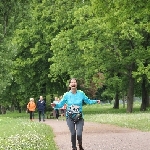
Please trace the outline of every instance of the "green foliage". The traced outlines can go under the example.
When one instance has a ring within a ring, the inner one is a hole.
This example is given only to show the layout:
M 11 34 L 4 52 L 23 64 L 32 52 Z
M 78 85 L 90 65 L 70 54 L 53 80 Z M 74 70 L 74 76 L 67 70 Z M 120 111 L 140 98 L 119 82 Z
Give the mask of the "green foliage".
M 51 54 L 49 50 L 50 42 L 49 44 L 50 39 L 48 39 L 52 36 L 49 36 L 47 30 L 46 26 L 49 24 L 49 20 L 45 18 L 49 18 L 49 7 L 45 7 L 47 8 L 46 10 L 42 3 L 39 3 L 35 1 L 36 2 L 30 3 L 28 12 L 26 15 L 26 19 L 21 21 L 19 25 L 19 29 L 15 31 L 13 40 L 12 41 L 15 46 L 17 50 L 17 55 L 14 61 L 14 69 L 13 74 L 16 82 L 20 88 L 18 93 L 25 93 L 24 96 L 27 100 L 28 96 L 26 95 L 33 95 L 33 97 L 37 96 L 38 95 L 46 95 L 46 90 L 50 83 L 48 77 L 48 71 L 49 67 L 48 58 Z M 43 24 L 39 24 L 42 20 Z
M 78 0 L 74 1 L 62 0 L 48 1 L 50 0 L 37 1 L 37 0 L 25 2 L 21 0 L 16 1 L 12 0 L 8 2 L 4 0 L 0 2 L 1 13 L 0 34 L 1 39 L 0 52 L 1 69 L 0 76 L 1 85 L 0 90 L 3 98 L 6 97 L 10 103 L 21 102 L 21 106 L 30 96 L 35 97 L 39 95 L 44 95 L 56 93 L 62 94 L 66 89 L 66 82 L 71 77 L 75 77 L 84 83 L 81 84 L 87 89 L 91 88 L 93 93 L 105 85 L 104 93 L 99 93 L 99 94 L 112 97 L 117 93 L 119 96 L 125 94 L 129 86 L 128 82 L 131 73 L 137 82 L 133 87 L 136 87 L 135 94 L 139 94 L 141 85 L 143 78 L 146 80 L 146 85 L 148 88 L 150 77 L 150 68 L 149 64 L 150 52 L 150 37 L 150 27 L 149 18 L 150 14 L 149 9 L 150 5 L 148 2 L 138 1 L 122 1 L 118 0 L 114 1 L 85 0 L 87 1 Z

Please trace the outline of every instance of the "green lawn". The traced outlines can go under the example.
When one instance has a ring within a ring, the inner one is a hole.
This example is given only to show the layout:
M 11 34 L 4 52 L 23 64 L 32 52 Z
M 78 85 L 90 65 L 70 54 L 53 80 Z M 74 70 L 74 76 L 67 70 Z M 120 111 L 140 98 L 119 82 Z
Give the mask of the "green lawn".
M 22 116 L 17 118 L 17 113 L 11 114 L 10 114 L 11 117 L 6 117 L 3 115 L 0 116 L 0 150 L 55 150 L 53 149 L 58 150 L 55 143 L 53 139 L 54 137 L 53 131 L 52 130 L 49 126 L 42 123 L 31 121 L 29 120 L 25 114 L 24 115 L 24 116 L 18 113 L 18 116 Z M 7 116 L 8 116 L 8 114 L 6 115 Z
M 86 121 L 95 122 L 106 124 L 111 124 L 123 127 L 131 128 L 136 129 L 143 131 L 150 131 L 150 115 L 149 108 L 147 111 L 143 112 L 139 111 L 140 109 L 139 103 L 134 105 L 133 113 L 126 113 L 126 108 L 122 108 L 122 106 L 120 106 L 120 109 L 113 109 L 113 106 L 109 104 L 105 105 L 95 104 L 97 105 L 87 105 L 83 107 L 84 117 Z

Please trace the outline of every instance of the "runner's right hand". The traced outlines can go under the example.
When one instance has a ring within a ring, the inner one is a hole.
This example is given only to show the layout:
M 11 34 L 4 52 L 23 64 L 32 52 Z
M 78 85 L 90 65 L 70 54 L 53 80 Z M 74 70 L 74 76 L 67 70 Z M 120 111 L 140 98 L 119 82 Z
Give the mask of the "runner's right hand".
M 51 103 L 51 106 L 54 107 L 57 105 L 55 103 Z

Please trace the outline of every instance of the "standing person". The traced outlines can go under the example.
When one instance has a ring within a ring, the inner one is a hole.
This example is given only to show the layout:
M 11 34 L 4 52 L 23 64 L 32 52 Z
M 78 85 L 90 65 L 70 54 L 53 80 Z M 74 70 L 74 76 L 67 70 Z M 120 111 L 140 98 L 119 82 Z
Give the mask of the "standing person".
M 45 112 L 46 104 L 44 100 L 43 101 L 43 96 L 40 96 L 40 98 L 37 102 L 37 106 L 39 117 L 39 123 L 41 120 L 41 115 L 44 122 L 45 120 Z
M 64 105 L 61 109 L 60 107 L 61 115 L 61 117 L 63 117 L 65 113 L 66 105 L 65 103 Z M 63 96 L 60 96 L 60 100 L 61 100 Z
M 77 133 L 77 138 L 79 146 L 79 150 L 84 150 L 82 146 L 82 135 L 84 123 L 82 108 L 83 101 L 88 104 L 91 104 L 100 103 L 100 100 L 91 100 L 87 97 L 83 91 L 79 90 L 77 90 L 77 82 L 74 78 L 70 80 L 69 85 L 70 91 L 66 92 L 61 100 L 58 104 L 52 103 L 51 104 L 52 107 L 57 108 L 61 108 L 66 102 L 67 106 L 66 117 L 67 124 L 69 128 L 71 134 L 72 150 L 77 150 L 76 143 L 76 135 Z
M 27 106 L 27 108 L 29 111 L 30 116 L 30 120 L 33 121 L 34 117 L 34 113 L 36 106 L 35 101 L 34 103 L 34 98 L 30 98 L 30 100 Z
M 54 108 L 55 113 L 57 121 L 58 121 L 59 117 L 59 109 L 58 108 Z M 58 102 L 59 104 L 59 98 L 57 97 L 55 97 L 55 101 L 53 103 L 57 104 Z

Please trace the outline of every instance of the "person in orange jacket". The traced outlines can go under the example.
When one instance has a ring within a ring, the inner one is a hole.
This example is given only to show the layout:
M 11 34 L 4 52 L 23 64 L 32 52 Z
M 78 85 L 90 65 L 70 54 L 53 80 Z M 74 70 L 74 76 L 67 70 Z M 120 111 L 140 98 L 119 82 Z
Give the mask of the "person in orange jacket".
M 30 120 L 33 121 L 34 117 L 34 112 L 36 108 L 36 105 L 34 101 L 34 98 L 30 98 L 30 100 L 27 106 L 28 111 L 29 109 L 29 115 L 30 113 L 29 117 L 30 115 Z

